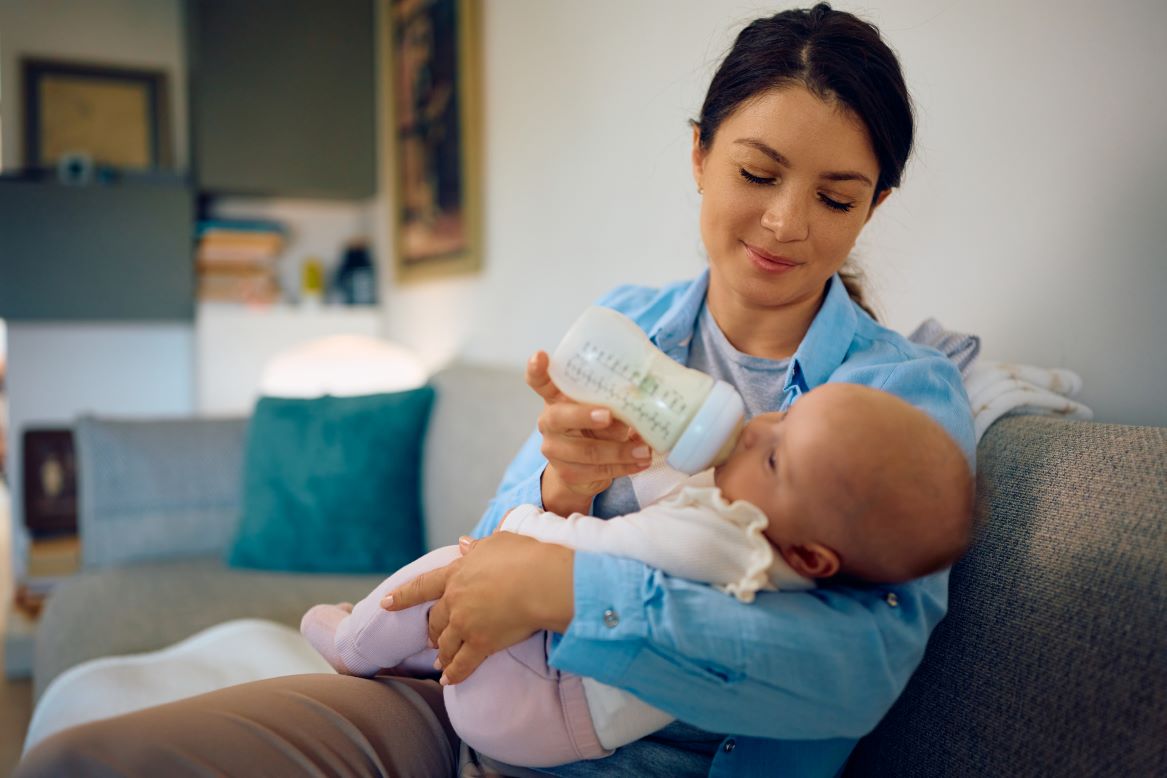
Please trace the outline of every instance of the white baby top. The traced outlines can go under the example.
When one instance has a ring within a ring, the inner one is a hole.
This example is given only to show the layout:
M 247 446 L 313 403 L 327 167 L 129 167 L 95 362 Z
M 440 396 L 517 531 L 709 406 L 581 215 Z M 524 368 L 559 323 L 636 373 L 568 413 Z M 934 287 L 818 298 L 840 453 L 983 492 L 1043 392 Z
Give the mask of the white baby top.
M 677 577 L 712 584 L 745 602 L 751 602 L 758 590 L 803 590 L 813 588 L 815 582 L 796 573 L 762 534 L 769 520 L 757 506 L 742 500 L 729 502 L 714 483 L 712 468 L 684 480 L 660 500 L 636 512 L 605 520 L 576 513 L 565 518 L 530 505 L 518 506 L 507 515 L 500 528 L 578 550 L 633 558 Z

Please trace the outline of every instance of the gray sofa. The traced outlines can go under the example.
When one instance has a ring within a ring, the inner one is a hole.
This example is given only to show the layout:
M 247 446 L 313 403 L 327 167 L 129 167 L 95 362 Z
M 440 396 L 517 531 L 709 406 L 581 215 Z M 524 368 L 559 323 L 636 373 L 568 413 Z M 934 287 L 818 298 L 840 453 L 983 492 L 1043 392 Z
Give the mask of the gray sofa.
M 849 776 L 1167 775 L 1167 428 L 1129 427 L 1016 416 L 995 423 L 979 446 L 978 507 L 983 529 L 973 549 L 952 573 L 950 614 L 935 631 L 920 669 L 886 719 L 859 746 L 846 768 Z M 78 425 L 82 535 L 107 536 L 117 517 L 145 512 L 161 529 L 121 548 L 83 543 L 87 569 L 63 584 L 50 598 L 38 630 L 34 677 L 36 696 L 62 671 L 88 658 L 158 649 L 226 619 L 254 616 L 295 625 L 309 604 L 358 598 L 380 577 L 279 574 L 229 569 L 221 561 L 236 513 L 244 420 L 144 422 L 90 419 Z M 540 403 L 515 370 L 456 365 L 434 376 L 437 397 L 426 439 L 423 490 L 430 547 L 452 542 L 474 524 L 510 458 L 529 430 Z M 167 532 L 168 521 L 189 528 L 192 516 L 208 530 Z M 141 484 L 143 468 L 153 486 Z

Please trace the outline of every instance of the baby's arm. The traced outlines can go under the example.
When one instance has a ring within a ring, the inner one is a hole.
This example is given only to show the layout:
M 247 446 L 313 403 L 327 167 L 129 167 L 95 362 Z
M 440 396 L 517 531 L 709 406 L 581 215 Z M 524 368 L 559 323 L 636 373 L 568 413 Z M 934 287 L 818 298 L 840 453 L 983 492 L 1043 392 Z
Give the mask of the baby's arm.
M 727 585 L 741 579 L 744 533 L 705 508 L 663 501 L 636 512 L 605 520 L 577 513 L 566 517 L 539 510 L 534 504 L 515 507 L 500 525 L 500 529 L 532 537 L 540 541 L 562 545 L 581 551 L 619 556 L 637 560 L 671 575 L 699 582 Z

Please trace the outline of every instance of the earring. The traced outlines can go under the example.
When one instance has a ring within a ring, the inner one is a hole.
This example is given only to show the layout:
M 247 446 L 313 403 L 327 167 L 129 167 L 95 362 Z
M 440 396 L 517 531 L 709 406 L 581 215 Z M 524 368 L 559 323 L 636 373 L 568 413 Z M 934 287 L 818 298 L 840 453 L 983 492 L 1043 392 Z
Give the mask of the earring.
M 697 192 L 699 195 L 703 194 L 703 188 L 700 184 L 697 187 Z

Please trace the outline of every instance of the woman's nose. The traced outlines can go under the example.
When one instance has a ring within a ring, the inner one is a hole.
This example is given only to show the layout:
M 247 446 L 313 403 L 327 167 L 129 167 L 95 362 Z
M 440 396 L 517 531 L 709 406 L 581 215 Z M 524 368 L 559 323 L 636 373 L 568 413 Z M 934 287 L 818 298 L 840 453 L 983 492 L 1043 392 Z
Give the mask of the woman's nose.
M 761 223 L 764 228 L 770 231 L 778 242 L 791 242 L 804 240 L 808 237 L 809 225 L 807 207 L 802 197 L 791 188 L 779 190 L 762 215 Z

